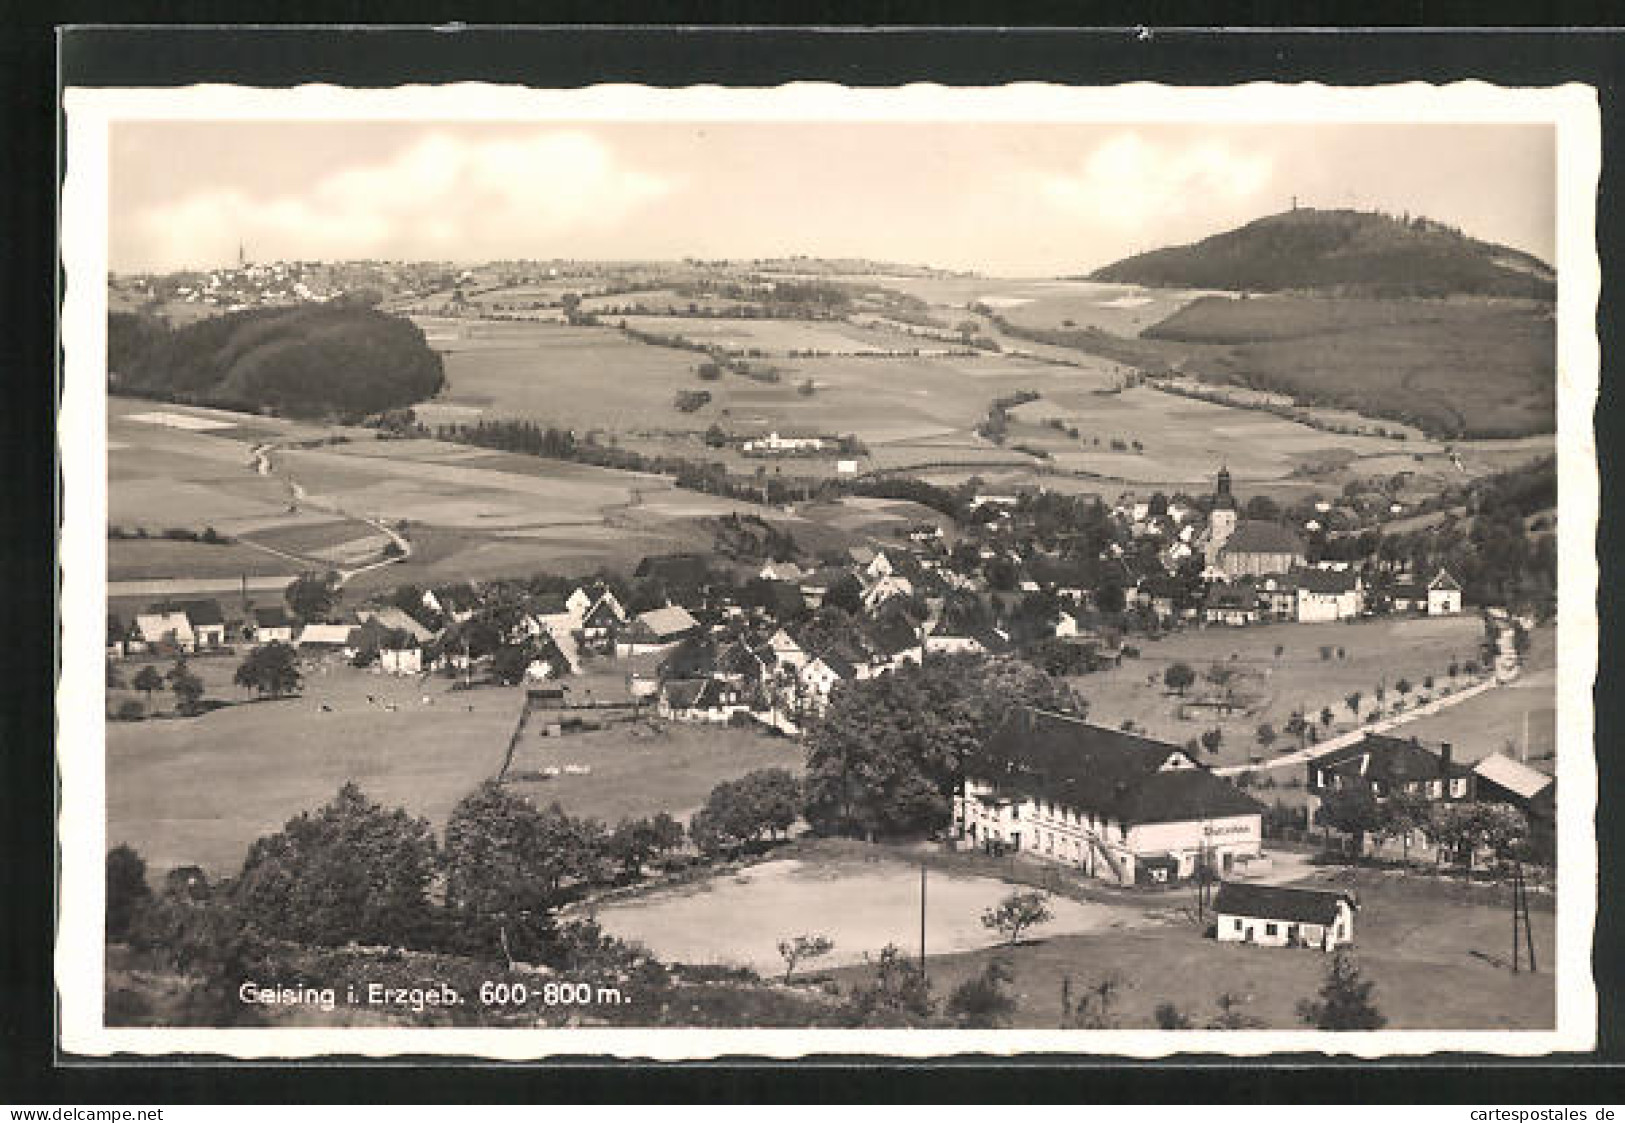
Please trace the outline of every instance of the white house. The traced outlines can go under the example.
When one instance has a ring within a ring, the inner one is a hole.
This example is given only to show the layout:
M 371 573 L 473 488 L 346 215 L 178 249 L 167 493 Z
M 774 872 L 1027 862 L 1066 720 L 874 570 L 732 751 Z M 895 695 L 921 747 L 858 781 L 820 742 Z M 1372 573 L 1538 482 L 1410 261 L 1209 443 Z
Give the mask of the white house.
M 291 644 L 293 640 L 295 622 L 282 607 L 278 606 L 252 609 L 253 638 L 255 642 L 263 644 L 274 642 Z
M 726 723 L 737 713 L 750 713 L 748 692 L 735 683 L 720 679 L 710 678 L 695 680 L 669 680 L 661 684 L 657 704 L 657 712 L 667 720 Z
M 1337 621 L 1357 618 L 1363 607 L 1363 586 L 1358 571 L 1351 568 L 1340 570 L 1306 568 L 1292 571 L 1291 576 L 1297 586 L 1296 615 L 1299 623 Z
M 1080 628 L 1077 618 L 1069 612 L 1061 611 L 1054 627 L 1054 637 L 1059 638 L 1073 638 L 1080 635 Z
M 906 578 L 888 573 L 873 581 L 863 593 L 862 602 L 865 609 L 872 612 L 887 601 L 895 597 L 911 597 L 914 591 L 912 583 Z M 885 555 L 878 555 L 877 561 L 883 559 Z
M 1191 877 L 1201 863 L 1228 873 L 1260 855 L 1262 805 L 1209 770 L 1180 747 L 1096 725 L 1072 716 L 1023 707 L 1014 710 L 972 762 L 954 801 L 954 824 L 958 837 L 972 846 L 1017 851 L 1125 885 L 1165 883 Z
M 769 581 L 798 582 L 806 575 L 806 571 L 793 561 L 775 562 L 770 561 L 764 564 L 758 572 L 759 578 Z
M 1308 947 L 1328 951 L 1353 941 L 1355 900 L 1344 891 L 1242 883 L 1223 881 L 1214 902 L 1217 939 L 1224 942 L 1240 942 L 1271 946 Z
M 1427 611 L 1430 616 L 1461 614 L 1462 606 L 1462 593 L 1460 585 L 1448 571 L 1441 569 L 1429 583 L 1427 587 Z
M 769 637 L 767 644 L 771 650 L 778 665 L 788 667 L 797 672 L 806 666 L 808 659 L 807 653 L 782 626 Z
M 387 674 L 407 676 L 422 674 L 422 649 L 414 644 L 400 648 L 380 647 L 379 652 L 379 661 L 381 669 Z
M 814 707 L 822 709 L 837 684 L 854 681 L 860 677 L 857 667 L 839 656 L 828 654 L 814 658 L 801 668 L 799 678 L 805 693 Z
M 192 652 L 196 646 L 196 637 L 185 613 L 178 611 L 138 614 L 135 618 L 135 631 L 140 641 L 150 649 L 166 646 L 182 652 Z

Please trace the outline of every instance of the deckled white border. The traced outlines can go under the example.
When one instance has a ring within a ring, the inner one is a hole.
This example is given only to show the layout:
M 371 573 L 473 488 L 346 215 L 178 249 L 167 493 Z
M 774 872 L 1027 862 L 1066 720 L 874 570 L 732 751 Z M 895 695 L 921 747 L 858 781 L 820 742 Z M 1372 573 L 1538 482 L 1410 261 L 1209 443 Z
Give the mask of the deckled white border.
M 1592 689 L 1597 649 L 1595 537 L 1598 489 L 1592 421 L 1600 368 L 1593 322 L 1601 281 L 1595 249 L 1595 195 L 1600 169 L 1599 115 L 1595 91 L 1586 85 L 1523 91 L 1468 81 L 1443 87 L 1419 83 L 1360 89 L 1263 84 L 1203 89 L 1140 84 L 1088 89 L 1028 83 L 983 89 L 915 85 L 890 89 L 850 89 L 830 84 L 797 84 L 771 89 L 596 87 L 583 90 L 537 90 L 469 84 L 368 91 L 319 86 L 267 91 L 216 85 L 183 89 L 67 90 L 68 125 L 61 247 L 67 282 L 61 322 L 66 357 L 59 429 L 63 457 L 61 622 L 63 643 L 58 699 L 60 894 L 56 963 L 62 1049 L 70 1054 L 202 1054 L 237 1058 L 420 1055 L 508 1059 L 603 1055 L 664 1060 L 734 1056 L 788 1058 L 816 1054 L 881 1054 L 908 1057 L 966 1054 L 1069 1053 L 1142 1057 L 1208 1053 L 1244 1056 L 1302 1052 L 1368 1057 L 1460 1051 L 1523 1056 L 1592 1049 L 1596 1038 L 1596 999 L 1590 964 L 1596 887 Z M 1561 813 L 1557 949 L 1543 949 L 1558 973 L 1555 1031 L 1204 1032 L 1110 1031 L 563 1029 L 106 1029 L 101 1026 L 104 969 L 102 879 L 105 827 L 102 637 L 105 606 L 106 433 L 104 368 L 107 258 L 108 125 L 121 119 L 406 120 L 463 118 L 488 121 L 869 121 L 1437 123 L 1549 123 L 1557 128 L 1559 567 L 1558 769 Z

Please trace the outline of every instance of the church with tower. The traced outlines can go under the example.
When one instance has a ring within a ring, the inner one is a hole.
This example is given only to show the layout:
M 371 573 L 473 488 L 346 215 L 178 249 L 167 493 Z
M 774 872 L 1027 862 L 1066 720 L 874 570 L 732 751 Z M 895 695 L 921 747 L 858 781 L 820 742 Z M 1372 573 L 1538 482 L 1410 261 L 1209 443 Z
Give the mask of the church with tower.
M 1305 545 L 1299 536 L 1286 527 L 1271 521 L 1240 518 L 1228 467 L 1220 467 L 1207 527 L 1198 542 L 1208 570 L 1227 578 L 1287 573 L 1306 564 Z

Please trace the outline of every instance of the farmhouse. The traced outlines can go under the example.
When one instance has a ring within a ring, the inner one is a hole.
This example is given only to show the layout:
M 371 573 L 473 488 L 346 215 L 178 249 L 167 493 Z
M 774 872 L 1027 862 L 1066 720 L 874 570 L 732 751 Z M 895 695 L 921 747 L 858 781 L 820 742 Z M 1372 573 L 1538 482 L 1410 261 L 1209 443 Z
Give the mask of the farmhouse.
M 1223 881 L 1215 898 L 1216 938 L 1221 941 L 1253 943 L 1268 946 L 1312 947 L 1326 952 L 1353 940 L 1354 898 L 1344 891 L 1240 883 Z
M 1216 581 L 1208 588 L 1202 616 L 1206 622 L 1237 626 L 1258 623 L 1260 598 L 1257 586 L 1248 577 L 1232 581 Z
M 816 709 L 823 709 L 836 686 L 841 683 L 855 681 L 861 677 L 855 664 L 842 656 L 831 652 L 814 658 L 802 667 L 799 674 L 799 679 L 810 705 Z
M 1024 707 L 1013 711 L 979 754 L 966 764 L 966 777 L 954 800 L 954 825 L 957 835 L 972 845 L 1013 850 L 1080 869 L 1091 875 L 1126 885 L 1155 883 L 1191 877 L 1201 863 L 1227 873 L 1255 859 L 1260 854 L 1262 805 L 1210 771 L 1177 746 L 1095 725 L 1076 717 Z
M 154 610 L 161 613 L 179 612 L 184 614 L 192 628 L 195 644 L 198 649 L 215 648 L 225 645 L 227 626 L 220 604 L 214 599 L 202 599 L 169 603 L 158 607 Z
M 407 646 L 397 647 L 384 646 L 379 648 L 379 664 L 384 673 L 405 676 L 421 674 L 423 670 L 422 659 L 422 649 L 414 643 Z
M 264 608 L 254 608 L 251 612 L 252 639 L 256 642 L 263 644 L 272 642 L 293 643 L 295 621 L 282 606 L 271 606 Z
M 1363 586 L 1358 572 L 1352 568 L 1340 570 L 1305 568 L 1294 571 L 1288 576 L 1296 588 L 1296 620 L 1304 623 L 1346 620 L 1357 618 L 1363 609 Z
M 833 442 L 823 436 L 810 433 L 781 432 L 774 430 L 763 436 L 745 440 L 741 447 L 745 455 L 782 455 L 818 452 Z
M 735 684 L 714 678 L 670 680 L 661 684 L 657 704 L 657 713 L 670 720 L 685 721 L 728 722 L 736 713 L 750 713 L 747 693 Z
M 1460 614 L 1462 606 L 1462 591 L 1458 582 L 1448 571 L 1441 569 L 1429 583 L 1427 587 L 1427 613 L 1431 616 Z
M 135 619 L 135 633 L 139 640 L 148 650 L 190 652 L 196 648 L 195 635 L 185 614 L 178 611 L 138 614 Z
M 311 623 L 304 626 L 300 631 L 296 642 L 298 647 L 334 650 L 343 650 L 352 648 L 359 640 L 359 630 L 348 624 Z
M 372 624 L 391 632 L 402 632 L 418 643 L 424 643 L 431 639 L 433 634 L 425 627 L 403 610 L 394 605 L 375 608 L 364 608 L 357 611 L 356 619 L 363 624 Z
M 616 651 L 619 658 L 663 650 L 696 633 L 701 626 L 688 611 L 680 606 L 670 605 L 639 614 L 616 640 Z
M 1323 754 L 1308 763 L 1307 790 L 1314 796 L 1363 786 L 1379 801 L 1402 791 L 1436 802 L 1461 802 L 1473 799 L 1472 769 L 1452 760 L 1452 745 L 1443 742 L 1437 754 L 1422 746 L 1418 738 L 1403 739 L 1368 732 L 1359 742 Z

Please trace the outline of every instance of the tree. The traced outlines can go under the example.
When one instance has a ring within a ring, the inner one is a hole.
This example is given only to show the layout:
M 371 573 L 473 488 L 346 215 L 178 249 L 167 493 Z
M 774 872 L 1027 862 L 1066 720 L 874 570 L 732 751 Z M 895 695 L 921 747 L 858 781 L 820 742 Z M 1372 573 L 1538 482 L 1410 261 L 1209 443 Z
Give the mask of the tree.
M 656 855 L 672 850 L 682 844 L 684 833 L 683 826 L 664 811 L 652 818 L 623 819 L 609 835 L 606 843 L 608 856 L 619 862 L 624 872 L 634 877 L 641 876 L 644 864 Z
M 302 679 L 295 650 L 278 640 L 254 649 L 246 656 L 234 674 L 234 684 L 254 690 L 260 695 L 278 698 L 298 692 L 302 686 Z
M 846 573 L 832 583 L 826 591 L 822 605 L 841 609 L 854 615 L 861 614 L 863 610 L 863 588 L 858 578 L 850 573 Z
M 1006 991 L 1006 986 L 1014 977 L 1007 960 L 996 956 L 986 964 L 981 974 L 964 981 L 951 992 L 944 1010 L 960 1028 L 1000 1028 L 1008 1024 L 1016 1008 L 1015 999 Z
M 1164 682 L 1167 687 L 1183 697 L 1185 692 L 1195 681 L 1195 672 L 1189 665 L 1183 662 L 1177 662 L 1170 665 L 1163 674 Z
M 712 855 L 755 842 L 769 832 L 776 834 L 786 831 L 800 814 L 802 795 L 801 783 L 784 768 L 758 769 L 736 780 L 722 782 L 713 789 L 704 805 L 691 819 L 690 832 L 698 849 Z
M 1343 789 L 1327 791 L 1321 798 L 1320 819 L 1325 826 L 1353 836 L 1356 841 L 1356 854 L 1364 853 L 1366 834 L 1381 831 L 1384 821 L 1384 814 L 1371 792 L 1363 785 L 1352 785 Z
M 150 707 L 153 693 L 164 686 L 164 679 L 162 673 L 157 670 L 155 666 L 149 664 L 143 667 L 135 676 L 132 684 L 134 688 L 145 693 Z
M 1158 1029 L 1165 1030 L 1188 1030 L 1192 1028 L 1191 1018 L 1171 1002 L 1164 1001 L 1155 1008 L 1154 1017 Z
M 1215 727 L 1203 732 L 1201 736 L 1201 744 L 1212 755 L 1216 755 L 1223 741 L 1223 734 L 1221 729 Z
M 528 644 L 503 643 L 492 653 L 491 674 L 499 683 L 506 685 L 514 685 L 522 680 L 532 660 L 532 652 Z
M 1123 984 L 1121 979 L 1115 975 L 1109 975 L 1084 990 L 1074 1003 L 1071 997 L 1071 981 L 1070 976 L 1063 978 L 1061 1000 L 1062 1011 L 1061 1028 L 1098 1029 L 1117 1029 L 1116 1001 Z
M 1335 1031 L 1376 1030 L 1386 1025 L 1387 1020 L 1370 1001 L 1375 984 L 1363 979 L 1358 965 L 1346 948 L 1340 948 L 1335 951 L 1317 1000 L 1300 1000 L 1297 1011 L 1301 1021 L 1318 1029 Z
M 1024 705 L 1075 712 L 1083 708 L 1069 687 L 1022 660 L 965 655 L 930 656 L 923 665 L 908 664 L 888 674 L 848 684 L 833 693 L 828 708 L 808 722 L 805 816 L 816 831 L 865 835 L 929 832 L 946 826 L 951 816 L 952 798 L 970 755 L 980 752 L 1011 708 Z
M 790 939 L 780 940 L 777 946 L 779 953 L 786 963 L 784 982 L 788 984 L 797 965 L 804 960 L 822 957 L 834 949 L 834 942 L 826 936 L 802 934 Z
M 339 595 L 339 576 L 335 570 L 324 573 L 305 572 L 286 587 L 285 596 L 292 612 L 305 623 L 325 621 L 337 603 Z
M 1016 891 L 1005 897 L 997 907 L 986 909 L 980 918 L 983 926 L 1000 934 L 1007 945 L 1014 946 L 1023 932 L 1047 922 L 1053 918 L 1046 894 L 1036 891 Z
M 126 844 L 120 844 L 109 851 L 106 858 L 105 919 L 106 937 L 109 942 L 121 942 L 127 939 L 140 912 L 150 902 L 152 895 L 146 874 L 146 864 L 136 851 Z
M 1332 710 L 1329 706 L 1324 706 L 1320 712 L 1319 717 L 1322 726 L 1329 729 L 1334 720 L 1334 714 Z
M 1431 803 L 1422 793 L 1409 791 L 1402 788 L 1389 796 L 1382 806 L 1384 820 L 1381 829 L 1385 837 L 1396 837 L 1401 840 L 1403 858 L 1408 862 L 1411 832 L 1427 829 L 1431 821 Z
M 1359 710 L 1360 704 L 1364 696 L 1362 692 L 1358 691 L 1353 691 L 1346 696 L 1345 701 L 1352 715 L 1357 719 L 1359 715 Z
M 1255 733 L 1255 738 L 1261 749 L 1266 752 L 1278 737 L 1273 725 L 1267 722 L 1259 725 Z
M 903 954 L 895 944 L 888 944 L 879 954 L 873 979 L 855 986 L 849 994 L 846 1011 L 849 1022 L 858 1026 L 901 1027 L 922 1025 L 933 1015 L 935 1005 L 930 993 L 930 983 L 923 969 Z
M 291 818 L 282 830 L 252 843 L 235 887 L 234 898 L 248 920 L 267 936 L 303 943 L 338 945 L 352 941 L 377 944 L 411 944 L 419 935 L 428 916 L 428 887 L 437 867 L 438 850 L 428 820 L 409 816 L 403 809 L 384 810 L 350 781 L 323 808 Z
M 179 659 L 166 676 L 177 703 L 177 709 L 184 714 L 191 714 L 204 694 L 204 685 L 201 679 L 191 671 L 184 659 Z

